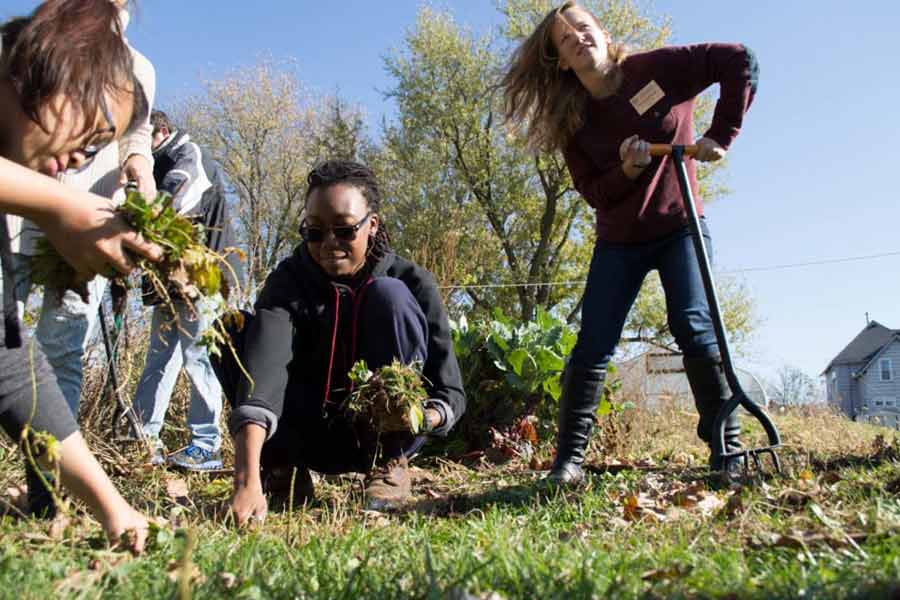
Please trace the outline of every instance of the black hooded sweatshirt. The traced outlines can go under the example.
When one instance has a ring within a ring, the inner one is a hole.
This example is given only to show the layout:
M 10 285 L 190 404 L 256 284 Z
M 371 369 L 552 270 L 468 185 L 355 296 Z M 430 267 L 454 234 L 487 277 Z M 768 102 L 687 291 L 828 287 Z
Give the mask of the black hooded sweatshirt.
M 326 407 L 340 403 L 348 386 L 347 373 L 355 360 L 353 342 L 358 324 L 354 322 L 358 286 L 344 284 L 330 278 L 311 258 L 305 244 L 301 244 L 290 257 L 282 261 L 268 277 L 255 305 L 255 315 L 245 334 L 241 359 L 254 384 L 241 376 L 234 401 L 230 427 L 234 434 L 249 421 L 266 427 L 270 439 L 281 419 L 319 419 Z M 423 368 L 424 383 L 430 398 L 429 405 L 442 413 L 444 420 L 434 433 L 445 435 L 462 415 L 466 404 L 459 367 L 454 353 L 448 318 L 433 275 L 412 262 L 388 252 L 372 266 L 364 279 L 387 277 L 399 279 L 406 285 L 424 313 L 428 327 L 427 358 Z

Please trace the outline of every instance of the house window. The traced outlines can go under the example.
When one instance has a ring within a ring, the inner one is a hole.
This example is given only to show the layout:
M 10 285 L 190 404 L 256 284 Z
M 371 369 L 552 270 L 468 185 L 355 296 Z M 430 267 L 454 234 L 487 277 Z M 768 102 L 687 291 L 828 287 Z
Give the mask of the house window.
M 880 381 L 890 381 L 893 379 L 892 374 L 892 363 L 891 359 L 882 359 L 879 361 L 880 369 Z
M 898 406 L 898 402 L 897 398 L 888 396 L 880 396 L 872 398 L 871 402 L 871 406 L 876 409 L 887 408 L 894 408 Z

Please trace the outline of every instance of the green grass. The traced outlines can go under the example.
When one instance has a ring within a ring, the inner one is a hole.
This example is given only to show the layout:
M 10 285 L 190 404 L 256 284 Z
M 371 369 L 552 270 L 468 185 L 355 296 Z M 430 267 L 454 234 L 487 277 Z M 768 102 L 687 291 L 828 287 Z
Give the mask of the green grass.
M 404 513 L 385 515 L 363 511 L 360 482 L 349 478 L 320 480 L 313 506 L 272 512 L 264 525 L 254 531 L 236 531 L 222 514 L 229 487 L 200 475 L 186 477 L 191 496 L 178 500 L 167 497 L 165 480 L 179 475 L 140 467 L 135 457 L 117 456 L 122 474 L 115 479 L 137 505 L 164 521 L 141 558 L 107 550 L 95 522 L 77 515 L 61 539 L 50 539 L 48 524 L 6 517 L 0 521 L 0 597 L 171 598 L 178 594 L 177 578 L 189 537 L 196 543 L 189 557 L 196 569 L 189 591 L 196 598 L 465 598 L 653 598 L 885 598 L 897 593 L 900 571 L 900 446 L 891 432 L 849 422 L 825 413 L 784 415 L 777 420 L 789 445 L 784 452 L 785 476 L 754 480 L 738 489 L 720 488 L 698 465 L 706 456 L 691 437 L 691 416 L 676 409 L 655 417 L 636 410 L 626 428 L 631 438 L 619 442 L 622 462 L 648 458 L 654 467 L 592 474 L 587 484 L 575 490 L 550 491 L 524 463 L 462 465 L 434 458 L 417 463 L 413 502 Z M 0 451 L 0 481 L 5 487 L 21 477 L 8 449 Z M 758 427 L 747 423 L 748 437 L 758 437 Z M 633 499 L 650 508 L 628 509 Z M 590 459 L 598 465 L 603 458 L 595 452 Z M 709 511 L 695 504 L 705 498 Z

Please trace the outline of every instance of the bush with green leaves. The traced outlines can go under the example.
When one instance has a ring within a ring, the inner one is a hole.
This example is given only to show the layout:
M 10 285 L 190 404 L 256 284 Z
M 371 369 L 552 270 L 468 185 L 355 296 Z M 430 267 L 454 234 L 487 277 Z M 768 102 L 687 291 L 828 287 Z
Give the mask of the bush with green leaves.
M 490 446 L 495 437 L 493 431 L 505 432 L 518 430 L 523 418 L 536 417 L 536 431 L 539 439 L 549 439 L 555 432 L 555 425 L 561 391 L 560 379 L 566 360 L 576 341 L 578 330 L 566 322 L 539 308 L 533 321 L 522 322 L 507 316 L 498 309 L 490 317 L 469 322 L 465 316 L 451 323 L 454 347 L 460 366 L 467 397 L 467 410 L 449 437 L 447 449 L 454 454 L 484 449 Z M 613 408 L 605 397 L 597 414 L 608 414 Z M 614 390 L 606 389 L 606 397 Z

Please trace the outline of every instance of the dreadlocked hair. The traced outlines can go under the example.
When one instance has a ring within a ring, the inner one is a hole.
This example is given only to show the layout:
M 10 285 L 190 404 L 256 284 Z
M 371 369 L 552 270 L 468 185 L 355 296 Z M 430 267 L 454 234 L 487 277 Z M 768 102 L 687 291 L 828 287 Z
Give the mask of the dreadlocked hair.
M 379 224 L 376 234 L 370 238 L 367 253 L 366 269 L 370 268 L 391 251 L 390 237 L 380 212 L 381 196 L 380 188 L 375 175 L 369 167 L 353 161 L 345 160 L 330 160 L 319 164 L 308 174 L 307 181 L 306 203 L 314 190 L 318 188 L 326 189 L 339 184 L 349 185 L 358 189 L 366 200 L 370 212 L 378 214 L 379 218 Z

